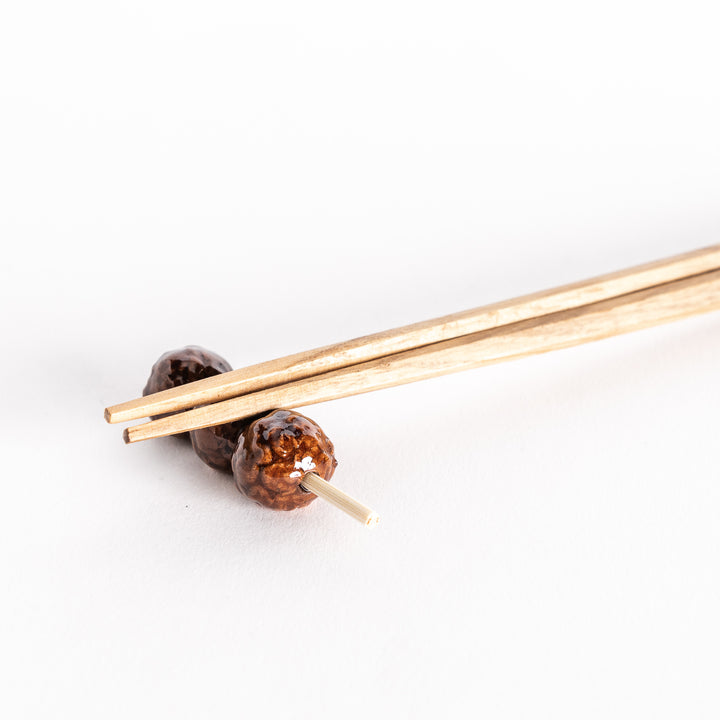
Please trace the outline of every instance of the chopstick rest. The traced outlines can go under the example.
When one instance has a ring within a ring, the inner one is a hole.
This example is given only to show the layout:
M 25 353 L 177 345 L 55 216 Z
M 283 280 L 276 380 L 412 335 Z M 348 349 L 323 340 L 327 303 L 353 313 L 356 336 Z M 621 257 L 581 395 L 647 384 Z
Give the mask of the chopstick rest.
M 332 443 L 317 423 L 305 416 L 293 411 L 275 410 L 269 414 L 195 430 L 188 434 L 193 450 L 203 462 L 214 469 L 233 474 L 238 489 L 257 504 L 276 510 L 291 510 L 307 506 L 317 498 L 321 497 L 368 527 L 374 527 L 380 519 L 375 512 L 329 483 L 337 465 Z M 145 394 L 161 388 L 175 387 L 232 369 L 229 363 L 217 354 L 198 346 L 189 345 L 163 354 L 154 364 L 144 390 Z

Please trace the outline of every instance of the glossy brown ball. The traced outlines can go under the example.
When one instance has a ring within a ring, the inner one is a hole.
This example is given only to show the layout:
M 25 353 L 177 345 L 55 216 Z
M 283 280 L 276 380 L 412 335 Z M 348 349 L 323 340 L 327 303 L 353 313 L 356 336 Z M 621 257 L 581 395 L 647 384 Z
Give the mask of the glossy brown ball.
M 144 396 L 226 372 L 232 369 L 229 363 L 220 356 L 199 346 L 190 345 L 182 348 L 164 353 L 153 365 L 150 376 L 143 391 Z
M 240 436 L 238 446 L 232 459 L 232 468 L 238 488 L 251 499 L 264 506 L 279 510 L 291 510 L 308 505 L 316 496 L 301 489 L 300 485 L 303 475 L 311 470 L 329 482 L 337 465 L 333 444 L 315 422 L 299 413 L 285 410 L 276 410 L 251 423 Z
M 226 472 L 232 472 L 232 457 L 237 447 L 240 434 L 250 423 L 255 418 L 250 418 L 243 420 L 237 421 L 221 425 L 190 431 L 190 439 L 195 452 L 201 460 L 211 467 Z
M 199 346 L 190 345 L 182 348 L 164 353 L 154 364 L 147 382 L 143 391 L 144 396 L 226 372 L 232 369 L 229 363 L 220 356 Z M 166 415 L 159 415 L 152 418 L 164 417 Z

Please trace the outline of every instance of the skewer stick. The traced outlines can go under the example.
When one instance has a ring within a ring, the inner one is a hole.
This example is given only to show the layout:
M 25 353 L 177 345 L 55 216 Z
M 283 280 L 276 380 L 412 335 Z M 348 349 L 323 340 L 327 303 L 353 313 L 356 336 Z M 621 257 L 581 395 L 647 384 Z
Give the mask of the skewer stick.
M 320 497 L 332 504 L 369 528 L 374 527 L 379 523 L 379 515 L 313 472 L 309 472 L 304 475 L 300 484 L 303 489 Z
M 204 405 L 288 383 L 435 343 L 442 342 L 493 328 L 590 304 L 720 268 L 720 244 L 637 267 L 498 303 L 300 353 L 229 372 L 106 408 L 105 417 L 109 423 L 123 422 Z
M 193 429 L 216 425 L 268 411 L 277 407 L 295 408 L 399 385 L 589 342 L 720 309 L 720 269 L 711 272 L 596 303 L 438 343 L 228 400 L 127 428 L 124 433 L 125 442 L 132 442 L 170 435 Z

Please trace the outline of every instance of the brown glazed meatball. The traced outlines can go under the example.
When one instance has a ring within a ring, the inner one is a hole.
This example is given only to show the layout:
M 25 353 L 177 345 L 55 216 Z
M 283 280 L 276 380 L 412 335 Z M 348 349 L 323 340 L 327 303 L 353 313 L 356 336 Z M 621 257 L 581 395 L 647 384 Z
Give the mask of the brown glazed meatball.
M 241 433 L 257 416 L 255 417 L 191 431 L 190 438 L 193 449 L 200 459 L 212 468 L 227 472 L 232 472 L 231 462 Z
M 149 378 L 143 391 L 144 396 L 226 372 L 232 369 L 229 363 L 220 356 L 199 346 L 190 345 L 182 348 L 164 353 L 154 364 Z
M 251 499 L 264 506 L 279 510 L 291 510 L 308 505 L 317 497 L 299 487 L 304 473 L 311 470 L 327 481 L 331 479 L 337 464 L 332 443 L 317 424 L 299 413 L 285 410 L 276 410 L 251 423 L 240 436 L 238 446 L 232 459 L 232 468 L 238 488 Z
M 182 348 L 164 353 L 153 366 L 150 375 L 143 391 L 143 396 L 182 385 L 232 370 L 229 363 L 220 356 L 199 346 L 190 345 Z M 177 436 L 188 436 L 186 432 Z M 163 415 L 152 418 L 166 417 Z

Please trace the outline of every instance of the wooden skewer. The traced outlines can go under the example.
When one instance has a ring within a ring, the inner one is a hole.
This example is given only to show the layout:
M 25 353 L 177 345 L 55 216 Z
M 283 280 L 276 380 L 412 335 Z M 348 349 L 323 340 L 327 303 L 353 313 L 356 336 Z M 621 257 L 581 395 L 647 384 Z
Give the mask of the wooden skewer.
M 303 489 L 324 499 L 368 527 L 375 527 L 379 522 L 379 515 L 313 472 L 309 472 L 304 475 L 300 484 Z
M 720 308 L 720 269 L 711 272 L 610 299 L 415 349 L 199 408 L 127 428 L 124 433 L 126 442 L 134 442 L 219 424 L 265 412 L 277 407 L 294 408 L 430 378 L 490 364 L 577 345 L 649 327 Z
M 436 343 L 494 328 L 590 304 L 720 268 L 720 244 L 663 260 L 561 287 L 411 325 L 300 353 L 226 373 L 106 408 L 105 419 L 112 423 L 123 422 L 199 406 L 254 392 Z

